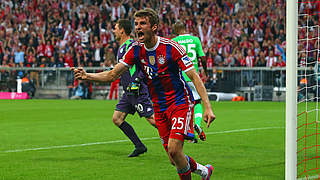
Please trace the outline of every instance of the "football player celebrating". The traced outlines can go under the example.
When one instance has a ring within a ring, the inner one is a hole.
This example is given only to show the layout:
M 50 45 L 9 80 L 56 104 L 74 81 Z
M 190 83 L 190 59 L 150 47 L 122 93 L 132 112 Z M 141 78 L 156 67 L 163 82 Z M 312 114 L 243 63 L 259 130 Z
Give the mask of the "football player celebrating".
M 176 42 L 172 40 L 157 36 L 156 34 L 159 24 L 159 19 L 158 14 L 153 10 L 149 8 L 137 11 L 134 16 L 135 30 L 138 40 L 131 46 L 123 57 L 113 70 L 96 73 L 86 73 L 83 68 L 71 68 L 74 72 L 75 78 L 94 81 L 110 82 L 115 80 L 133 65 L 139 66 L 143 71 L 148 80 L 147 83 L 153 104 L 155 120 L 161 140 L 171 162 L 176 168 L 179 176 L 181 180 L 191 180 L 191 172 L 198 174 L 205 180 L 209 180 L 212 174 L 213 168 L 210 164 L 204 166 L 198 163 L 192 158 L 184 154 L 183 150 L 184 140 L 189 137 L 194 137 L 193 130 L 193 117 L 194 99 L 190 88 L 182 77 L 182 70 L 191 79 L 204 104 L 204 112 L 203 116 L 208 128 L 215 118 L 211 105 L 204 86 L 192 63 L 183 48 Z

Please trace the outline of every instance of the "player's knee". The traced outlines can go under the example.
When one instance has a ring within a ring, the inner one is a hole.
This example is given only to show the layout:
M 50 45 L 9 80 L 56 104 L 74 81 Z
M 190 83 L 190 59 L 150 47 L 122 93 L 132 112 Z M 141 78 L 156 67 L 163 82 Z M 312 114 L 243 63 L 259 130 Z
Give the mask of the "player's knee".
M 119 127 L 122 123 L 124 121 L 120 118 L 113 117 L 112 120 L 115 125 Z
M 154 119 L 152 115 L 151 117 L 146 118 L 147 120 L 152 126 L 157 127 Z
M 174 158 L 178 155 L 179 151 L 177 147 L 178 146 L 172 145 L 168 145 L 168 153 L 171 158 L 176 159 Z

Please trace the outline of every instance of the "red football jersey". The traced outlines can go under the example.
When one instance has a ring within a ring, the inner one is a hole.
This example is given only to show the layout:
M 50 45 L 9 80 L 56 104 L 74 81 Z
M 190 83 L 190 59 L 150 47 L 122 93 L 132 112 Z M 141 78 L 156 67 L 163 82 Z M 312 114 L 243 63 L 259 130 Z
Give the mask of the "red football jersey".
M 155 112 L 166 111 L 170 105 L 175 104 L 176 106 L 182 104 L 189 104 L 194 102 L 191 90 L 182 76 L 182 71 L 186 72 L 194 68 L 192 63 L 187 55 L 185 50 L 175 41 L 161 37 L 158 37 L 156 45 L 150 49 L 146 48 L 143 43 L 136 42 L 131 46 L 123 57 L 120 62 L 127 66 L 131 66 L 135 64 L 142 69 L 148 81 L 147 82 L 148 87 L 152 100 Z

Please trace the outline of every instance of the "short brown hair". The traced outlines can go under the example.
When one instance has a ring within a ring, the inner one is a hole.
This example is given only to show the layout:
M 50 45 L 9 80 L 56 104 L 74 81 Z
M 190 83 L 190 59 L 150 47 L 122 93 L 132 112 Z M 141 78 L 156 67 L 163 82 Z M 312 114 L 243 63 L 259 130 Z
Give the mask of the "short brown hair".
M 119 19 L 117 22 L 117 23 L 119 27 L 119 29 L 122 29 L 123 28 L 125 32 L 125 34 L 129 36 L 130 35 L 132 30 L 132 26 L 130 21 L 126 19 Z
M 149 18 L 149 22 L 150 22 L 152 28 L 156 23 L 158 27 L 159 23 L 159 17 L 156 11 L 152 9 L 148 8 L 145 8 L 145 9 L 137 11 L 134 15 L 134 18 L 139 17 L 147 17 Z
M 185 31 L 185 23 L 184 25 L 181 21 L 177 21 L 174 25 L 173 27 L 175 34 L 179 34 L 183 31 Z

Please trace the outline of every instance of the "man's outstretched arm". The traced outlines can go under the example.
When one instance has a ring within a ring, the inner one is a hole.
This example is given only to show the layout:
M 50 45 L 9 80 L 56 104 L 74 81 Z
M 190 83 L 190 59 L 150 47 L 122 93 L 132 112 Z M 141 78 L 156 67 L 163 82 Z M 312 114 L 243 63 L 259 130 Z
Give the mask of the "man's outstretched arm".
M 205 109 L 203 116 L 203 120 L 207 123 L 207 127 L 209 127 L 211 123 L 215 120 L 216 117 L 215 116 L 212 109 L 211 104 L 208 97 L 207 92 L 203 83 L 194 68 L 186 72 L 187 77 L 188 76 L 195 86 L 197 91 L 200 96 L 202 101 L 203 101 Z
M 74 77 L 77 79 L 93 81 L 104 82 L 112 82 L 119 78 L 124 72 L 128 70 L 128 67 L 121 63 L 119 63 L 111 70 L 98 73 L 87 73 L 82 67 L 76 68 L 73 67 L 69 69 L 74 72 Z

